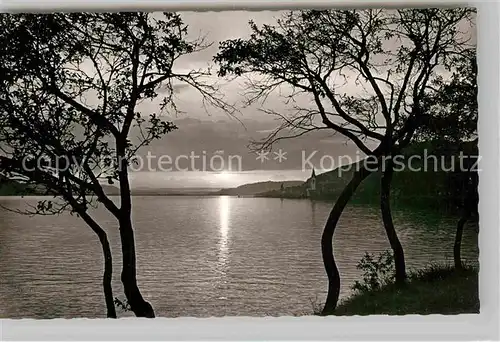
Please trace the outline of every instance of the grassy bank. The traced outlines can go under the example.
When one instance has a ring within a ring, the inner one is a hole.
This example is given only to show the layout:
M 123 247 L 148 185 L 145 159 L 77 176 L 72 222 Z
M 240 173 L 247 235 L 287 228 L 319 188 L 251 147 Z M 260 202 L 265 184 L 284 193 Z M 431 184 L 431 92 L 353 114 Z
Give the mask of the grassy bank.
M 462 271 L 449 267 L 435 267 L 412 273 L 406 286 L 400 289 L 396 288 L 394 284 L 385 285 L 380 289 L 356 294 L 340 303 L 336 310 L 335 315 L 370 315 L 374 314 L 391 315 L 420 314 L 450 314 L 479 313 L 478 269 L 469 267 Z

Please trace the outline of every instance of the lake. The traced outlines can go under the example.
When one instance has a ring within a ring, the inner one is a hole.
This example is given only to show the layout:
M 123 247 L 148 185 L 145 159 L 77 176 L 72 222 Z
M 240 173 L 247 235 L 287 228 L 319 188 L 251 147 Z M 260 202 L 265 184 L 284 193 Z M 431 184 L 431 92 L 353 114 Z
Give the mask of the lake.
M 255 316 L 312 314 L 312 302 L 321 303 L 325 300 L 327 281 L 321 258 L 320 238 L 331 204 L 306 200 L 286 200 L 265 198 L 209 197 L 137 197 L 133 198 L 138 266 L 138 281 L 143 294 L 154 306 L 157 316 L 169 317 L 186 316 L 202 317 L 232 315 Z M 69 215 L 28 217 L 0 209 L 0 318 L 42 318 L 105 317 L 105 308 L 101 286 L 102 270 L 101 248 L 98 239 L 88 227 L 76 217 Z M 378 210 L 370 207 L 348 206 L 341 219 L 335 235 L 334 248 L 342 279 L 341 299 L 351 295 L 350 286 L 362 276 L 355 266 L 366 252 L 378 253 L 389 248 Z M 455 220 L 430 217 L 424 213 L 394 212 L 396 227 L 405 250 L 408 268 L 421 268 L 433 262 L 451 262 Z M 114 255 L 114 296 L 124 299 L 119 277 L 121 266 L 118 230 L 115 221 L 102 209 L 97 209 L 93 214 L 108 232 Z M 469 227 L 464 231 L 463 259 L 478 263 L 477 232 Z M 1 197 L 0 204 L 12 208 L 24 208 L 26 201 L 36 204 L 36 198 Z

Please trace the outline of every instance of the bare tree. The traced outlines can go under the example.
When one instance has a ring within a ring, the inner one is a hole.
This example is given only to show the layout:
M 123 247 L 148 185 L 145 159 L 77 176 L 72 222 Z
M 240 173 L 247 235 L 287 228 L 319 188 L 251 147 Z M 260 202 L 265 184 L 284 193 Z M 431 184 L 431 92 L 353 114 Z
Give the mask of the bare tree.
M 112 270 L 111 253 L 105 232 L 93 216 L 90 208 L 97 204 L 104 206 L 117 220 L 119 227 L 123 265 L 121 277 L 126 297 L 132 311 L 139 317 L 155 317 L 153 308 L 143 297 L 138 287 L 134 230 L 131 216 L 132 202 L 129 178 L 129 166 L 137 151 L 177 127 L 162 114 L 176 111 L 174 88 L 179 84 L 193 86 L 201 95 L 205 104 L 231 111 L 232 107 L 226 104 L 216 85 L 203 80 L 210 72 L 206 70 L 194 70 L 183 72 L 176 70 L 176 61 L 183 56 L 205 49 L 208 45 L 202 39 L 188 40 L 187 27 L 176 13 L 151 14 L 147 13 L 75 13 L 66 14 L 34 15 L 30 14 L 16 15 L 5 14 L 0 17 L 2 29 L 0 41 L 2 58 L 0 65 L 2 76 L 0 91 L 0 174 L 28 185 L 35 184 L 60 200 L 40 202 L 36 213 L 57 213 L 67 209 L 77 213 L 99 237 L 105 257 L 104 285 L 109 316 L 115 316 L 110 283 Z M 120 194 L 118 204 L 104 192 L 103 182 L 118 185 Z M 161 99 L 158 111 L 153 113 L 141 113 L 140 104 Z M 132 137 L 133 132 L 139 132 L 138 137 Z
M 390 211 L 390 187 L 393 171 L 391 157 L 408 144 L 427 113 L 422 110 L 421 100 L 429 89 L 430 83 L 437 74 L 449 68 L 450 57 L 467 48 L 468 36 L 460 31 L 460 26 L 473 15 L 473 9 L 426 9 L 380 10 L 310 10 L 289 12 L 276 21 L 275 25 L 258 26 L 250 21 L 252 32 L 250 38 L 229 40 L 221 43 L 219 53 L 213 58 L 220 65 L 219 76 L 224 77 L 229 75 L 246 76 L 248 103 L 263 101 L 273 92 L 281 92 L 291 106 L 287 114 L 266 110 L 282 119 L 282 124 L 259 145 L 264 150 L 277 141 L 320 129 L 330 129 L 352 141 L 367 157 L 374 157 L 382 173 L 380 201 L 384 226 L 395 257 L 397 284 L 405 283 L 406 275 L 403 249 L 395 231 Z M 339 196 L 327 220 L 322 237 L 322 252 L 325 269 L 329 279 L 327 299 L 322 314 L 330 314 L 336 308 L 340 287 L 340 278 L 333 254 L 332 242 L 335 228 L 343 210 L 361 182 L 373 172 L 360 163 L 348 184 Z M 306 98 L 313 105 L 300 105 L 300 98 Z

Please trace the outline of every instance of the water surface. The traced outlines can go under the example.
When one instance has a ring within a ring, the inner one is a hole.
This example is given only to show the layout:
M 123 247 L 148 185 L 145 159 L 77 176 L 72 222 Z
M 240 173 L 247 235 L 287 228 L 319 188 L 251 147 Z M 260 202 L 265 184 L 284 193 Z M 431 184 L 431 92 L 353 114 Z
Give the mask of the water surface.
M 138 265 L 138 280 L 144 296 L 152 303 L 159 317 L 240 315 L 251 316 L 311 314 L 312 302 L 323 302 L 326 295 L 326 277 L 321 259 L 320 238 L 331 204 L 306 200 L 285 200 L 266 198 L 220 197 L 133 197 Z M 79 218 L 70 215 L 33 217 L 23 216 L 0 209 L 0 318 L 104 317 L 105 309 L 101 286 L 102 268 L 101 248 L 96 236 Z M 349 206 L 343 214 L 335 235 L 334 248 L 342 279 L 341 299 L 351 294 L 350 286 L 361 276 L 356 265 L 365 252 L 376 253 L 389 248 L 377 208 Z M 420 268 L 432 262 L 452 262 L 454 220 L 428 220 L 413 213 L 410 218 L 405 213 L 395 212 L 396 227 L 405 250 L 408 268 Z M 121 265 L 117 223 L 101 208 L 92 214 L 108 232 L 114 255 L 114 290 L 117 297 L 124 298 L 119 276 Z M 477 233 L 472 229 L 465 229 L 462 255 L 468 260 L 477 261 Z M 0 205 L 22 209 L 27 201 L 35 205 L 37 198 L 2 197 Z

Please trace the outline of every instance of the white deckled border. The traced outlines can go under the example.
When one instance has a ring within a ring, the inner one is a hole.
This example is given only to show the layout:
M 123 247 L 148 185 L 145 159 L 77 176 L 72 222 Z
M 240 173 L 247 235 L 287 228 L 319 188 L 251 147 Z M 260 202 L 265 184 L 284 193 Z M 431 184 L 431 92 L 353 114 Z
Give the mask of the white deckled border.
M 40 1 L 34 0 L 1 0 L 0 4 L 10 11 L 47 11 L 83 11 L 90 10 L 94 11 L 117 10 L 140 11 L 162 11 L 166 10 L 175 11 L 188 11 L 192 10 L 199 11 L 222 10 L 270 10 L 304 8 L 335 8 L 392 7 L 449 7 L 464 6 L 477 2 L 463 0 L 459 1 L 447 0 L 436 1 L 416 0 L 399 1 L 361 0 L 315 0 L 311 1 L 303 0 L 188 0 L 105 0 L 44 0 Z
M 285 9 L 315 7 L 439 7 L 472 5 L 478 7 L 479 123 L 479 150 L 482 157 L 480 164 L 480 230 L 479 237 L 480 259 L 480 289 L 481 313 L 477 315 L 444 316 L 440 315 L 419 316 L 313 317 L 298 317 L 262 318 L 234 317 L 201 319 L 191 318 L 178 318 L 99 320 L 80 319 L 66 320 L 0 320 L 0 340 L 206 340 L 378 340 L 382 341 L 403 340 L 487 340 L 496 341 L 500 339 L 499 324 L 499 256 L 500 245 L 499 234 L 500 220 L 499 183 L 500 158 L 499 139 L 500 131 L 499 102 L 500 4 L 495 1 L 472 2 L 443 0 L 439 2 L 421 1 L 389 1 L 361 0 L 357 1 L 325 0 L 308 1 L 304 0 L 235 1 L 195 0 L 178 1 L 158 0 L 59 0 L 38 1 L 34 0 L 0 0 L 1 11 L 25 12 L 29 11 L 44 12 L 56 11 L 155 10 L 232 10 Z

